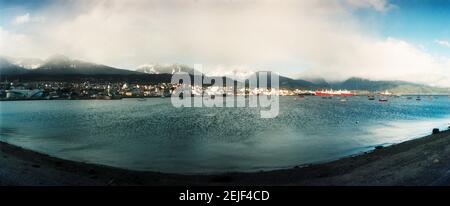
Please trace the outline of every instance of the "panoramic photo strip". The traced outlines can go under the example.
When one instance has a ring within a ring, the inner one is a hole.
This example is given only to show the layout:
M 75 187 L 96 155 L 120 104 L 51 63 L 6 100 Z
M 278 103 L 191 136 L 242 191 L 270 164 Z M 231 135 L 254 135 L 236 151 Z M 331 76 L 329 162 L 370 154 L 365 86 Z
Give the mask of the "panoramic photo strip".
M 191 203 L 206 205 L 248 202 L 262 204 L 277 201 L 283 196 L 295 197 L 312 186 L 317 190 L 332 188 L 326 186 L 449 186 L 450 180 L 450 1 L 439 0 L 116 0 L 0 0 L 0 186 L 38 186 L 34 190 L 55 188 L 50 186 L 122 186 L 141 186 L 156 198 L 163 197 L 178 204 Z M 342 187 L 331 187 L 338 192 Z M 107 191 L 106 187 L 93 188 Z

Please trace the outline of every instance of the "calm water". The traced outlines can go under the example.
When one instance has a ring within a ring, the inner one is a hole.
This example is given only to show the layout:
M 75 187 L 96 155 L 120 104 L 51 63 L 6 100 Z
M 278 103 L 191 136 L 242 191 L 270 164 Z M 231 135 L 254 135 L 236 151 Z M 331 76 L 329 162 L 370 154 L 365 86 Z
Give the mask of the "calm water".
M 128 99 L 113 101 L 91 100 L 32 101 L 0 102 L 0 140 L 62 158 L 134 169 L 183 173 L 264 170 L 289 167 L 302 164 L 331 160 L 371 149 L 375 146 L 396 143 L 429 134 L 434 127 L 446 128 L 450 122 L 450 101 L 448 97 L 433 99 L 424 98 L 420 101 L 392 97 L 388 102 L 368 101 L 366 97 L 354 97 L 345 102 L 340 102 L 337 98 L 330 100 L 313 97 L 307 97 L 302 100 L 295 97 L 280 97 L 280 115 L 273 119 L 261 119 L 259 108 L 173 108 L 169 99 L 156 98 L 141 102 L 136 99 Z

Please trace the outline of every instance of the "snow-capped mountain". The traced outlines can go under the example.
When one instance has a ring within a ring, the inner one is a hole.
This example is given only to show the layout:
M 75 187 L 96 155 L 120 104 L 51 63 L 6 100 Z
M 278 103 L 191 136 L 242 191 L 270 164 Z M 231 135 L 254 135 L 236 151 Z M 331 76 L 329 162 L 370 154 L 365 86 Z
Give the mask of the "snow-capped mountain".
M 149 74 L 172 74 L 176 72 L 186 72 L 193 75 L 195 70 L 191 67 L 185 65 L 177 64 L 144 64 L 137 67 L 136 71 Z M 235 70 L 228 70 L 223 68 L 220 68 L 209 71 L 203 72 L 206 76 L 215 76 L 213 77 L 222 76 L 226 76 L 236 80 L 244 80 L 255 73 L 255 71 L 241 70 L 233 69 Z M 199 75 L 202 72 L 197 71 Z
M 242 81 L 248 79 L 250 76 L 255 74 L 257 72 L 250 70 L 246 71 L 242 70 L 230 70 L 218 69 L 216 70 L 215 70 L 207 72 L 206 73 L 207 76 L 225 76 L 231 78 L 235 80 Z
M 16 65 L 10 62 L 10 60 L 4 57 L 0 57 L 0 75 L 17 75 L 26 73 L 28 70 L 22 67 Z
M 175 64 L 145 64 L 138 66 L 139 67 L 135 70 L 138 72 L 150 74 L 172 74 L 176 72 L 186 72 L 190 74 L 194 74 L 194 69 L 190 67 L 185 65 Z
M 44 62 L 43 60 L 35 58 L 14 58 L 10 61 L 12 61 L 12 63 L 18 66 L 28 69 L 35 69 L 40 67 Z
M 0 70 L 3 75 L 31 74 L 59 75 L 71 75 L 75 74 L 80 75 L 105 75 L 140 74 L 134 71 L 119 69 L 99 64 L 91 63 L 78 60 L 74 60 L 62 55 L 55 55 L 45 60 L 46 61 L 29 58 L 14 58 L 0 57 Z
M 78 60 L 74 60 L 62 55 L 55 55 L 45 60 L 41 66 L 31 71 L 34 73 L 51 74 L 81 74 L 85 75 L 100 74 L 134 74 L 137 72 L 127 70 L 119 69 L 99 64 L 91 63 Z

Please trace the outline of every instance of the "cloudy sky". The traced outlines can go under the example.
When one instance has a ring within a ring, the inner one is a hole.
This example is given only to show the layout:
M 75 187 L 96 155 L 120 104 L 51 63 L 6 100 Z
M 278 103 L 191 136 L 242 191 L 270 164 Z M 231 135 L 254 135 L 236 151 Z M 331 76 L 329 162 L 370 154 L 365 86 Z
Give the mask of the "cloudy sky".
M 133 70 L 140 65 L 154 63 L 203 64 L 206 71 L 217 74 L 229 71 L 272 70 L 291 77 L 323 77 L 329 80 L 339 80 L 354 76 L 374 79 L 405 80 L 440 86 L 450 86 L 450 1 L 382 0 L 303 0 L 296 1 L 254 0 L 149 0 L 46 0 L 40 1 L 0 0 L 0 55 L 15 57 L 27 57 L 46 58 L 54 54 L 61 54 L 74 58 Z

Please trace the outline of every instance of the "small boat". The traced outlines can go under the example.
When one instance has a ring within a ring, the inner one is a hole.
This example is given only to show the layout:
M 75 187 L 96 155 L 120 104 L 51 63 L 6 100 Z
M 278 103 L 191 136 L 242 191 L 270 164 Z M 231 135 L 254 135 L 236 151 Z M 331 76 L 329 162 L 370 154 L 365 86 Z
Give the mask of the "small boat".
M 146 99 L 144 98 L 139 98 L 138 101 L 146 101 Z
M 349 101 L 345 98 L 340 99 L 341 102 L 345 102 Z
M 368 96 L 368 100 L 375 100 L 375 96 Z
M 409 96 L 408 95 L 407 99 L 410 100 L 413 98 Z
M 389 99 L 382 97 L 384 98 L 380 98 L 379 101 L 380 102 L 387 102 L 388 100 Z
M 416 99 L 417 101 L 421 101 L 421 97 L 419 95 Z

